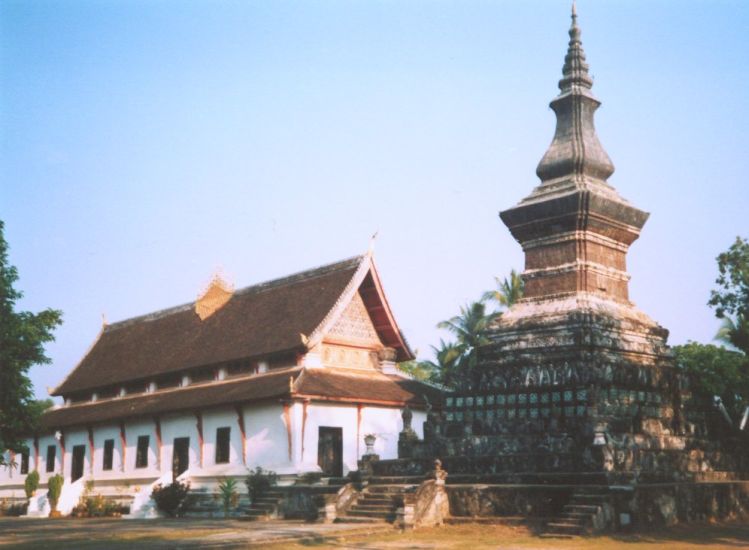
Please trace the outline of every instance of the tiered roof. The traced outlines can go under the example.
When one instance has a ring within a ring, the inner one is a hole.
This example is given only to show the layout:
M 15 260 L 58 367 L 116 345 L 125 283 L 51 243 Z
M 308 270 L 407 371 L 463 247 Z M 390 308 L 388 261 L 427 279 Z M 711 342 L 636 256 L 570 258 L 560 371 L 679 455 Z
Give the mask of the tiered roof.
M 241 360 L 272 360 L 279 357 L 292 358 L 284 367 L 264 373 L 95 401 L 86 399 L 50 411 L 42 418 L 45 427 L 108 421 L 114 419 L 225 404 L 302 396 L 325 400 L 354 400 L 358 402 L 419 405 L 424 403 L 423 396 L 429 394 L 436 401 L 438 392 L 429 386 L 397 376 L 390 376 L 374 370 L 356 375 L 329 368 L 305 369 L 298 360 L 320 343 L 340 319 L 354 298 L 365 307 L 382 346 L 393 348 L 399 361 L 411 359 L 413 355 L 395 321 L 383 292 L 371 253 L 236 291 L 206 316 L 199 303 L 191 303 L 105 326 L 93 346 L 79 364 L 51 394 L 64 396 L 89 394 L 138 382 L 146 382 L 167 375 L 178 375 L 202 367 L 225 364 Z

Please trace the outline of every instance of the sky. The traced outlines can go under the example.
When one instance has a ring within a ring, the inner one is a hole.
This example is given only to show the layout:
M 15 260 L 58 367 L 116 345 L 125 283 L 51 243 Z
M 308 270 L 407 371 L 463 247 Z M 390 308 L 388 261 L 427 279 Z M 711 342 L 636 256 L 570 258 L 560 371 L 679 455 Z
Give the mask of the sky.
M 555 119 L 547 104 L 555 97 L 568 38 L 569 1 L 338 1 L 288 2 L 68 0 L 64 1 L 4 0 L 0 5 L 0 208 L 12 264 L 18 267 L 21 310 L 62 309 L 65 320 L 47 350 L 53 363 L 30 370 L 37 396 L 43 398 L 82 358 L 102 327 L 102 314 L 111 322 L 194 300 L 218 270 L 238 288 L 366 252 L 371 235 L 378 231 L 375 258 L 388 298 L 405 336 L 423 359 L 445 334 L 434 326 L 494 286 L 494 278 L 523 267 L 522 251 L 498 218 L 498 212 L 516 204 L 538 184 L 534 169 L 552 139 Z M 711 342 L 719 324 L 706 304 L 717 273 L 715 259 L 739 235 L 749 238 L 749 2 L 742 0 L 578 0 L 583 43 L 595 82 L 593 91 L 603 103 L 595 118 L 599 136 L 617 169 L 609 180 L 627 200 L 652 215 L 628 255 L 631 300 L 671 332 L 670 343 Z

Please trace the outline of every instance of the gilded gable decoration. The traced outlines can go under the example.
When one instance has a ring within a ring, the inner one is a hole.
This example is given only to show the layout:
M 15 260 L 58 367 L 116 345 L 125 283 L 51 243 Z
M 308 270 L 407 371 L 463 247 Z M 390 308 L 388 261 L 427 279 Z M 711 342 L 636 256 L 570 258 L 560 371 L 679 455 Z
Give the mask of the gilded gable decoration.
M 366 307 L 359 293 L 356 292 L 338 320 L 336 322 L 327 335 L 327 339 L 333 339 L 337 341 L 343 341 L 362 344 L 380 344 L 380 339 L 373 325 Z
M 199 316 L 201 320 L 204 320 L 212 315 L 227 303 L 231 298 L 234 292 L 233 286 L 227 282 L 217 273 L 213 277 L 207 288 L 198 298 L 195 303 L 195 313 Z

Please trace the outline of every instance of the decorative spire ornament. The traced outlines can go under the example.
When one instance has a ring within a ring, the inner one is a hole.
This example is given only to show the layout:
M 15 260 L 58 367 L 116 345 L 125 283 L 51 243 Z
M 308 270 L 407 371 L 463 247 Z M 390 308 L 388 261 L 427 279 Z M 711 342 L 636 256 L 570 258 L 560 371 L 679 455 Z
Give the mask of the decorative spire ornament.
M 556 131 L 551 144 L 539 164 L 536 171 L 542 183 L 530 198 L 563 189 L 597 187 L 612 190 L 606 182 L 607 178 L 614 172 L 614 166 L 597 137 L 594 124 L 594 114 L 600 104 L 591 91 L 593 83 L 582 45 L 575 4 L 573 2 L 568 47 L 562 70 L 562 78 L 559 82 L 560 93 L 550 104 L 557 117 Z

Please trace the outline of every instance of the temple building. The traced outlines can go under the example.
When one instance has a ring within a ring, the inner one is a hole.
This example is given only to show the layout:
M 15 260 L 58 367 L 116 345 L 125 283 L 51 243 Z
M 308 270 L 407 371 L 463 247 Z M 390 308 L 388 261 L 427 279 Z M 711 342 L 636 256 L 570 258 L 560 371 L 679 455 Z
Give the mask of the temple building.
M 384 458 L 396 458 L 402 408 L 409 406 L 420 434 L 425 404 L 441 395 L 434 387 L 407 378 L 395 365 L 413 356 L 390 310 L 371 253 L 237 291 L 216 278 L 195 302 L 104 326 L 87 354 L 52 393 L 65 401 L 42 416 L 43 431 L 26 441 L 30 454 L 15 458 L 20 469 L 0 469 L 0 498 L 21 498 L 25 475 L 33 469 L 39 471 L 43 488 L 50 475 L 61 474 L 66 478 L 59 509 L 65 514 L 76 503 L 86 480 L 93 480 L 97 493 L 129 499 L 132 515 L 148 509 L 148 487 L 179 477 L 190 481 L 194 489 L 210 490 L 222 476 L 245 477 L 248 470 L 259 466 L 288 480 L 306 472 L 318 472 L 324 477 L 339 478 L 354 470 L 365 449 L 364 435 L 375 435 L 374 451 Z M 39 502 L 32 502 L 29 513 L 46 514 L 45 491 L 38 491 Z

